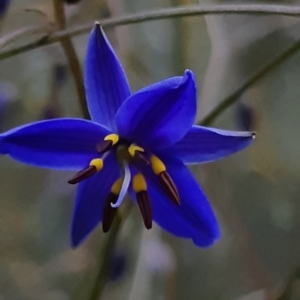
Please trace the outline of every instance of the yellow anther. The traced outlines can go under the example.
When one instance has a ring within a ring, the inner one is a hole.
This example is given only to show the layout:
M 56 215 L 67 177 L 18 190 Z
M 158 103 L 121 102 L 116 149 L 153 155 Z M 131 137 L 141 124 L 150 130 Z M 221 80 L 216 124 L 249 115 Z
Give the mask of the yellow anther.
M 111 141 L 113 146 L 114 145 L 119 141 L 119 136 L 116 134 L 111 134 L 107 135 L 104 139 L 106 141 Z
M 166 168 L 164 164 L 157 156 L 153 155 L 150 158 L 150 160 L 151 166 L 155 174 L 158 175 L 163 172 L 166 171 Z
M 91 160 L 90 165 L 90 166 L 94 166 L 98 172 L 99 171 L 103 168 L 103 160 L 99 158 L 97 159 L 95 159 Z
M 133 157 L 135 156 L 135 152 L 137 151 L 142 152 L 144 152 L 144 149 L 141 147 L 134 144 L 131 144 L 128 148 L 128 150 L 129 154 Z
M 133 177 L 132 184 L 133 190 L 137 193 L 145 191 L 147 191 L 147 184 L 144 177 L 140 172 Z
M 115 195 L 119 195 L 119 193 L 120 193 L 123 181 L 123 178 L 119 178 L 119 179 L 115 181 L 116 182 L 112 185 L 111 189 L 111 193 L 113 193 Z

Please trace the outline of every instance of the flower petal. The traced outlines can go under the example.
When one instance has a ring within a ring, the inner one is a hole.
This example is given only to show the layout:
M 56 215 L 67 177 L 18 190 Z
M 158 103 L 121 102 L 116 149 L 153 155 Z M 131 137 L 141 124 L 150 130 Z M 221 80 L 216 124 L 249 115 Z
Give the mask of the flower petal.
M 179 158 L 186 164 L 200 163 L 212 161 L 220 159 L 232 154 L 249 146 L 255 137 L 255 132 L 243 132 L 229 131 L 206 127 L 198 126 L 193 126 L 184 138 L 167 150 L 170 154 Z
M 0 135 L 0 154 L 8 154 L 15 159 L 22 162 L 36 166 L 54 169 L 76 170 L 87 166 L 90 160 L 99 155 L 96 151 L 96 146 L 109 132 L 99 125 L 93 122 L 80 119 L 55 119 L 33 123 L 18 127 Z
M 89 110 L 92 120 L 97 122 L 111 130 L 115 131 L 114 117 L 117 111 L 123 102 L 130 94 L 130 90 L 124 70 L 113 49 L 101 27 L 97 22 L 91 33 L 89 40 L 85 63 L 85 85 Z
M 151 200 L 154 220 L 164 229 L 177 236 L 185 238 L 191 238 L 197 246 L 205 247 L 213 244 L 215 240 L 219 238 L 220 234 L 219 227 L 213 211 L 207 199 L 191 173 L 180 161 L 176 159 L 160 157 L 166 165 L 167 169 L 177 188 L 182 203 L 179 205 L 174 204 L 162 188 L 157 176 L 148 168 L 145 173 Z
M 81 182 L 78 187 L 73 217 L 71 233 L 71 238 L 72 246 L 75 247 L 79 245 L 91 232 L 98 224 L 102 219 L 103 210 L 104 206 L 104 202 L 110 191 L 113 184 L 118 178 L 120 174 L 119 168 L 114 154 L 111 154 L 105 158 L 103 169 L 93 176 Z
M 185 135 L 192 125 L 194 121 L 196 112 L 196 87 L 193 73 L 187 69 L 183 77 L 175 77 L 156 83 L 137 92 L 127 99 L 120 108 L 116 116 L 116 122 L 119 134 L 130 141 L 137 143 L 141 146 L 148 147 L 152 149 L 164 148 L 170 146 L 181 139 Z

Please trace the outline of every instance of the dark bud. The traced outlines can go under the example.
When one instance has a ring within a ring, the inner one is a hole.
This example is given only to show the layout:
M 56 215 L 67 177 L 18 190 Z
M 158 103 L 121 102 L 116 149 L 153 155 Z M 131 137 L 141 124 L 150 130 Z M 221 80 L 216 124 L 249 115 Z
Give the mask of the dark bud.
M 152 209 L 149 195 L 147 191 L 141 191 L 143 192 L 139 192 L 135 195 L 137 196 L 137 200 L 140 210 L 144 223 L 144 224 L 147 229 L 151 229 L 152 227 Z
M 238 126 L 241 130 L 248 131 L 252 131 L 254 128 L 254 113 L 252 109 L 247 105 L 241 102 L 237 104 L 236 109 L 236 121 Z
M 121 279 L 126 271 L 128 262 L 128 258 L 126 252 L 123 251 L 125 250 L 120 251 L 120 250 L 113 254 L 111 261 L 110 272 L 109 279 L 112 281 L 116 281 Z
M 56 108 L 52 105 L 46 105 L 46 107 L 44 108 L 42 112 L 42 116 L 41 116 L 43 120 L 45 120 L 59 118 L 59 113 L 58 113 Z
M 165 171 L 166 172 L 161 172 L 159 175 L 160 180 L 164 188 L 168 195 L 171 199 L 174 204 L 179 205 L 181 204 L 179 194 L 177 188 L 169 174 Z
M 56 81 L 58 84 L 62 84 L 66 81 L 67 75 L 67 69 L 65 65 L 61 65 L 57 64 L 54 68 L 54 77 Z
M 0 17 L 4 15 L 7 10 L 10 3 L 10 0 L 0 0 Z
M 82 0 L 64 0 L 65 3 L 70 4 L 76 4 L 80 2 Z
M 93 175 L 97 172 L 97 170 L 95 166 L 89 166 L 89 167 L 83 170 L 78 172 L 73 178 L 68 181 L 68 183 L 72 184 L 76 184 L 81 181 L 92 176 Z
M 117 208 L 115 208 L 111 207 L 111 203 L 116 203 L 118 196 L 113 193 L 109 193 L 109 194 L 106 199 L 104 205 L 102 223 L 102 228 L 104 233 L 107 233 L 110 229 L 111 227 L 117 211 Z

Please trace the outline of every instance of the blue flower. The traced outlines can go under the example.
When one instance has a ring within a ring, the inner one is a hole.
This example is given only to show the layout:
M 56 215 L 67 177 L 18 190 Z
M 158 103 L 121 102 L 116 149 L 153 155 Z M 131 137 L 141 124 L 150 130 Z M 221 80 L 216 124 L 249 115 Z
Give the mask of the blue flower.
M 189 70 L 185 71 L 184 75 L 167 79 L 131 93 L 125 73 L 116 55 L 99 24 L 96 24 L 90 36 L 85 64 L 85 84 L 88 102 L 88 106 L 92 121 L 66 118 L 38 122 L 19 127 L 0 135 L 0 153 L 9 155 L 20 162 L 46 168 L 66 170 L 81 170 L 68 182 L 72 184 L 80 182 L 78 187 L 72 224 L 71 237 L 73 247 L 79 245 L 101 221 L 105 233 L 110 229 L 114 217 L 127 191 L 140 210 L 146 228 L 151 228 L 153 220 L 165 230 L 179 237 L 192 239 L 197 246 L 209 246 L 220 236 L 218 223 L 209 203 L 197 182 L 185 164 L 200 163 L 216 160 L 227 156 L 244 148 L 250 144 L 254 136 L 252 132 L 234 132 L 193 125 L 196 113 L 196 87 L 193 73 Z

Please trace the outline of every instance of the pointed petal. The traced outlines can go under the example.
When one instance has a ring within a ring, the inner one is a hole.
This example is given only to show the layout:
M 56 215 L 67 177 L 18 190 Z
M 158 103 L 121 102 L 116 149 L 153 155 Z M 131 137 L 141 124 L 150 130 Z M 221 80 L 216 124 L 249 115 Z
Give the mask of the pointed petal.
M 100 25 L 96 23 L 90 35 L 85 62 L 85 85 L 89 110 L 92 120 L 97 122 L 106 127 L 112 131 L 115 131 L 114 117 L 117 111 L 125 99 L 130 95 L 130 91 L 126 76 L 122 66 Z
M 220 159 L 239 151 L 250 145 L 255 137 L 255 132 L 243 132 L 229 131 L 206 127 L 198 126 L 193 126 L 191 129 L 183 139 L 168 149 L 169 153 L 181 159 L 186 164 L 200 163 L 212 161 Z
M 193 73 L 187 69 L 183 77 L 175 77 L 159 82 L 139 91 L 126 100 L 120 108 L 116 116 L 116 123 L 121 136 L 142 146 L 153 149 L 164 148 L 170 146 L 185 136 L 187 132 L 191 127 L 194 121 L 196 112 L 196 87 Z
M 153 211 L 153 218 L 161 227 L 173 234 L 180 237 L 192 239 L 197 246 L 205 247 L 213 244 L 215 240 L 219 238 L 220 234 L 219 227 L 213 211 L 206 197 L 191 173 L 178 159 L 161 158 L 166 165 L 168 172 L 172 178 L 178 190 L 181 202 L 179 205 L 174 204 L 162 188 L 157 176 L 148 168 L 147 175 L 147 180 Z
M 98 224 L 102 219 L 105 200 L 109 194 L 113 184 L 121 174 L 114 154 L 111 154 L 105 158 L 103 169 L 95 175 L 81 182 L 78 187 L 73 217 L 71 233 L 71 238 L 72 246 L 75 247 L 79 245 L 91 232 Z
M 96 149 L 96 144 L 100 141 L 108 134 L 108 131 L 99 125 L 90 121 L 79 119 L 56 119 L 33 123 L 18 127 L 0 135 L 0 154 L 8 154 L 15 159 L 22 162 L 36 166 L 54 169 L 77 170 L 81 168 L 86 167 L 90 160 L 98 156 Z

